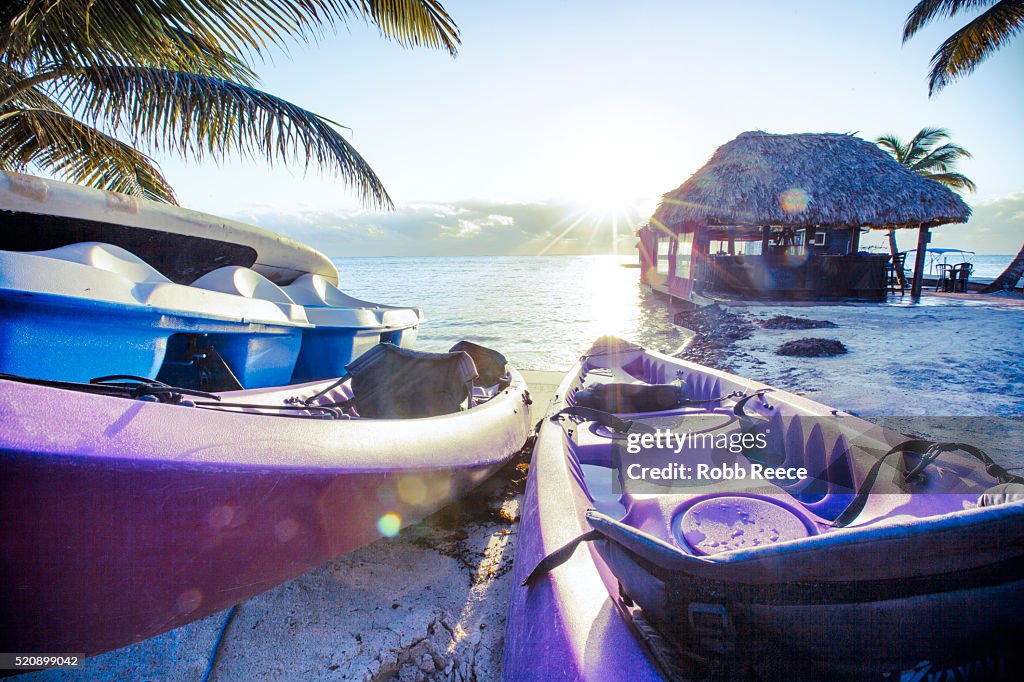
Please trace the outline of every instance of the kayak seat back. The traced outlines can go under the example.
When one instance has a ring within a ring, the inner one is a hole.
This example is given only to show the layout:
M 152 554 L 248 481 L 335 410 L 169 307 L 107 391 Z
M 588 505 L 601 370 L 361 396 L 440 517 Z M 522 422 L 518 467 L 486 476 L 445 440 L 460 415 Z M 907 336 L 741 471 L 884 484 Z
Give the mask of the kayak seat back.
M 169 279 L 136 255 L 118 246 L 97 242 L 82 242 L 64 246 L 47 251 L 34 252 L 34 255 L 87 265 L 102 270 L 118 274 L 133 282 L 159 284 L 172 282 Z
M 278 304 L 291 305 L 295 303 L 283 289 L 253 270 L 238 266 L 225 266 L 202 276 L 192 283 L 193 287 L 241 296 L 248 298 L 267 300 Z
M 461 340 L 452 346 L 448 352 L 453 353 L 464 352 L 468 354 L 473 361 L 478 375 L 477 384 L 484 387 L 497 385 L 502 389 L 510 384 L 511 379 L 507 360 L 505 356 L 499 352 L 465 340 Z
M 321 276 L 313 274 L 305 274 L 283 289 L 292 300 L 300 305 L 318 307 L 379 308 L 378 304 L 353 297 L 345 293 Z
M 464 351 L 452 353 L 430 353 L 405 349 L 389 344 L 379 344 L 345 367 L 351 379 L 356 409 L 360 417 L 382 419 L 425 418 L 458 412 L 470 404 L 472 385 L 478 374 L 472 358 Z

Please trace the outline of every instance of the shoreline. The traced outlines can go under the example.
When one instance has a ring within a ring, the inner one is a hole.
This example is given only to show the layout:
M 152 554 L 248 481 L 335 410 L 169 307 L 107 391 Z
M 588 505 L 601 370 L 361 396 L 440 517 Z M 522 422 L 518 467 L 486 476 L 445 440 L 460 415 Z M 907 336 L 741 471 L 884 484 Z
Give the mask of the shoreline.
M 1024 295 L 1000 295 L 926 293 L 919 305 L 899 300 L 889 303 L 830 303 L 730 302 L 719 304 L 727 327 L 739 332 L 726 335 L 710 351 L 701 345 L 701 331 L 679 357 L 694 360 L 795 393 L 860 416 L 901 415 L 1024 415 L 1024 369 L 1020 365 L 1019 339 L 1024 338 Z M 775 354 L 782 343 L 804 338 L 840 340 L 850 352 L 833 357 L 786 357 Z M 763 323 L 776 315 L 833 322 L 836 327 L 811 329 L 764 329 Z M 702 333 L 713 336 L 720 328 L 713 325 Z

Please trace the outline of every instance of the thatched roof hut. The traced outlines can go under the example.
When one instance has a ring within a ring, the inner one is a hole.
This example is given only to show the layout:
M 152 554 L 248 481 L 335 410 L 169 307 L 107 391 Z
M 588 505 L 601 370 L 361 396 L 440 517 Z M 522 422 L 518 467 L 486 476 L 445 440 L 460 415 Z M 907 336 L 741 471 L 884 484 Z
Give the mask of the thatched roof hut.
M 972 211 L 958 195 L 941 184 L 913 173 L 871 142 L 849 134 L 773 134 L 753 130 L 719 147 L 709 162 L 675 190 L 666 194 L 650 222 L 674 231 L 683 224 L 754 226 L 769 225 L 795 227 L 829 226 L 885 228 L 928 227 L 967 220 Z

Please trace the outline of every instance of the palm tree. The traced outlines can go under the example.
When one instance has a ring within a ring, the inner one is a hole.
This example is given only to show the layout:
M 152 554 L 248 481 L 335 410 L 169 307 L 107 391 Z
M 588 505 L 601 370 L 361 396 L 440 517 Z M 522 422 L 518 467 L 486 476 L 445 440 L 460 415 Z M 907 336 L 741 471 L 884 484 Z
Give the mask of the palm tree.
M 952 17 L 966 11 L 991 6 L 944 41 L 932 58 L 929 76 L 929 96 L 935 94 L 954 79 L 970 73 L 986 58 L 1024 29 L 1024 0 L 921 0 L 911 11 L 905 22 L 903 37 L 904 44 L 926 25 L 940 16 Z
M 949 130 L 941 128 L 923 128 L 908 142 L 904 142 L 894 134 L 888 133 L 877 138 L 875 142 L 883 149 L 892 155 L 897 162 L 918 174 L 941 183 L 956 190 L 966 189 L 972 192 L 976 190 L 976 184 L 963 174 L 953 171 L 957 161 L 963 158 L 971 158 L 971 154 L 961 146 L 949 142 L 939 144 L 950 138 Z M 899 252 L 894 229 L 888 229 L 888 242 L 894 265 Z M 896 271 L 902 287 L 906 285 L 903 271 Z
M 406 46 L 442 47 L 454 56 L 459 42 L 458 29 L 438 0 L 60 0 L 5 0 L 0 3 L 0 169 L 22 171 L 33 167 L 73 182 L 175 204 L 173 189 L 147 151 L 173 152 L 190 159 L 222 159 L 236 152 L 244 157 L 321 166 L 336 173 L 369 205 L 392 208 L 392 201 L 372 169 L 343 136 L 338 123 L 260 90 L 251 64 L 266 57 L 267 49 L 318 38 L 331 29 L 358 19 L 376 26 L 383 36 Z
M 1014 288 L 1024 275 L 1024 246 L 1022 246 L 1019 252 L 1004 271 L 996 279 L 981 290 L 981 293 L 991 293 Z

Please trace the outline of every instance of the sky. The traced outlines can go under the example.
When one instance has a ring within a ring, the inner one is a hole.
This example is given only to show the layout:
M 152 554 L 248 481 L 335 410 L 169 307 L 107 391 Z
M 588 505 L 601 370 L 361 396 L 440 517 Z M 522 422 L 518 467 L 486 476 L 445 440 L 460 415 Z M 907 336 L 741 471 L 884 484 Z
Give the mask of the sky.
M 901 26 L 914 1 L 883 0 L 852 3 L 800 0 L 760 3 L 749 0 L 612 2 L 603 0 L 489 2 L 450 0 L 444 4 L 462 32 L 462 45 L 456 59 L 441 50 L 405 49 L 358 22 L 309 44 L 294 44 L 256 66 L 265 89 L 346 126 L 345 135 L 379 175 L 397 207 L 392 213 L 366 209 L 336 176 L 250 160 L 197 163 L 156 156 L 185 206 L 250 222 L 301 239 L 332 256 L 634 253 L 634 232 L 652 212 L 662 194 L 679 186 L 711 157 L 715 149 L 744 131 L 856 133 L 869 140 L 889 131 L 908 139 L 924 126 L 944 126 L 973 156 L 958 167 L 978 184 L 978 193 L 964 196 L 975 212 L 968 224 L 937 228 L 931 245 L 963 247 L 982 253 L 1015 253 L 1024 239 L 1024 135 L 1020 134 L 1024 116 L 1024 37 L 996 52 L 973 73 L 928 99 L 928 61 L 938 45 L 967 19 L 935 22 L 903 46 Z M 899 237 L 908 249 L 915 236 L 904 230 Z

